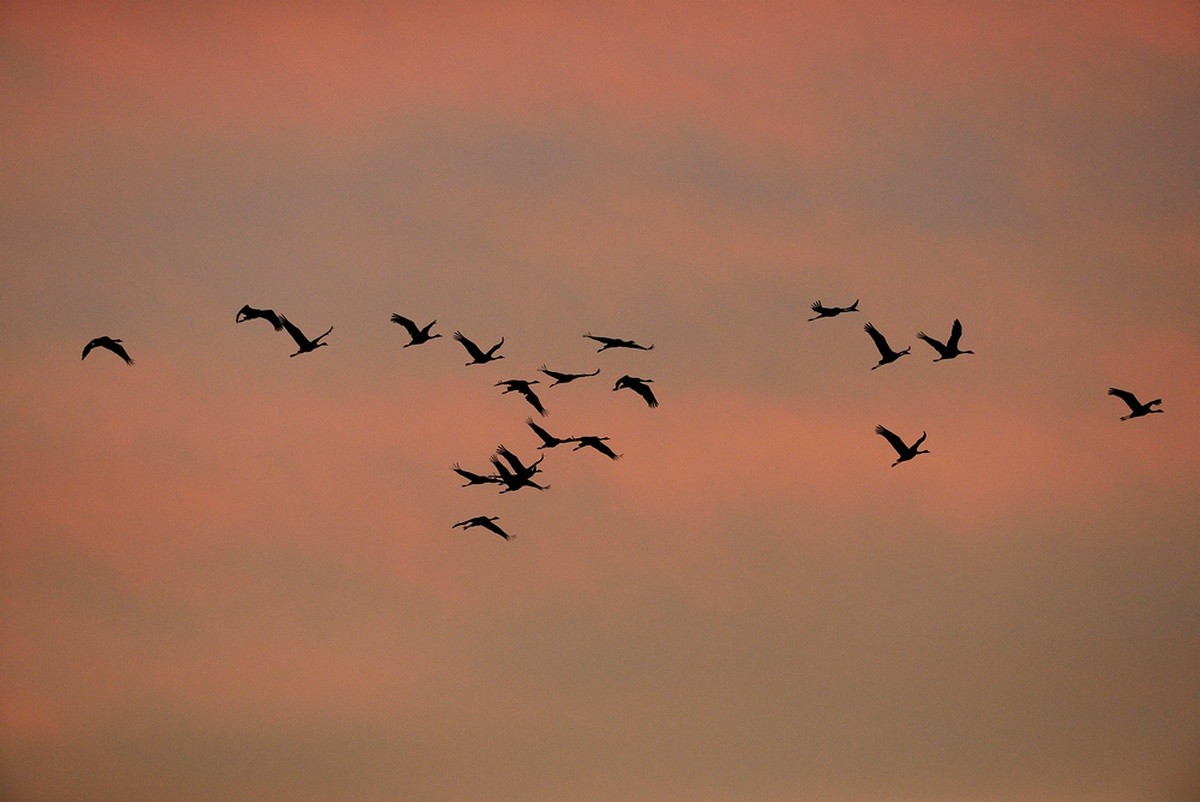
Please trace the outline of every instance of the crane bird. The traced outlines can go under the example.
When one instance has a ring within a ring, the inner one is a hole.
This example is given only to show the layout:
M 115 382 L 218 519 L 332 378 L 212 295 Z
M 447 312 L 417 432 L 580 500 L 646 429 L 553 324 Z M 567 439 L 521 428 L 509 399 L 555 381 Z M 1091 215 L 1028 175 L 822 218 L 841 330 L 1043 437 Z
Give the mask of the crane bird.
M 875 433 L 884 437 L 900 456 L 892 465 L 893 468 L 900 463 L 910 460 L 918 454 L 931 453 L 926 449 L 917 450 L 927 436 L 925 432 L 910 446 L 906 445 L 901 438 L 881 425 L 876 425 Z
M 502 395 L 512 392 L 516 392 L 522 395 L 528 402 L 540 415 L 545 416 L 548 414 L 537 395 L 532 389 L 530 385 L 540 383 L 536 380 L 529 381 L 518 379 L 511 379 L 498 382 L 493 386 L 504 386 L 506 389 L 502 391 Z
M 552 387 L 558 384 L 570 382 L 580 378 L 595 376 L 599 374 L 599 369 L 589 373 L 565 373 L 549 370 L 544 363 L 539 369 L 539 371 L 555 380 L 548 386 Z
M 1161 398 L 1144 403 L 1140 402 L 1133 393 L 1117 388 L 1108 388 L 1108 394 L 1119 398 L 1125 402 L 1131 410 L 1130 414 L 1120 417 L 1121 421 L 1143 416 L 1154 413 L 1164 413 L 1163 409 L 1151 409 L 1162 404 Z
M 552 435 L 543 428 L 538 425 L 532 418 L 527 418 L 526 423 L 543 442 L 536 448 L 540 449 L 553 448 L 571 440 L 571 438 L 559 438 Z
M 907 347 L 902 350 L 897 352 L 890 347 L 884 335 L 877 330 L 870 322 L 865 324 L 864 329 L 870 336 L 878 350 L 881 356 L 879 363 L 870 369 L 874 370 L 884 365 L 892 363 L 902 356 L 910 353 L 911 347 Z
M 254 319 L 263 319 L 269 322 L 273 327 L 275 331 L 281 331 L 283 327 L 282 321 L 279 315 L 272 310 L 268 309 L 257 309 L 245 304 L 237 313 L 235 317 L 235 323 L 239 323 Z
M 410 337 L 410 342 L 405 344 L 404 348 L 425 343 L 432 339 L 441 337 L 441 334 L 431 334 L 430 330 L 436 322 L 436 319 L 422 328 L 418 327 L 415 322 L 397 313 L 391 314 L 391 321 L 404 327 L 407 331 Z
M 504 338 L 494 345 L 486 352 L 482 351 L 476 344 L 466 337 L 459 331 L 454 331 L 453 338 L 461 344 L 473 359 L 465 365 L 482 364 L 504 358 L 504 356 L 495 353 L 504 343 Z
M 512 492 L 526 486 L 530 486 L 540 490 L 549 489 L 549 485 L 542 486 L 532 481 L 532 477 L 539 472 L 538 464 L 545 458 L 545 454 L 530 465 L 526 467 L 518 457 L 501 444 L 495 453 L 490 459 L 501 481 L 506 487 L 499 492 Z M 508 462 L 507 466 L 502 462 L 501 458 Z
M 81 360 L 87 357 L 90 351 L 97 347 L 103 348 L 112 352 L 122 359 L 128 365 L 133 365 L 134 361 L 128 354 L 122 344 L 124 340 L 117 338 L 113 338 L 106 336 L 102 336 L 93 339 L 86 344 L 82 352 Z
M 512 535 L 506 532 L 493 522 L 499 520 L 499 516 L 476 516 L 456 523 L 451 528 L 463 528 L 464 530 L 475 527 L 481 527 L 493 532 L 508 541 L 516 538 Z
M 284 328 L 297 344 L 298 350 L 289 356 L 294 357 L 301 354 L 311 352 L 320 347 L 329 345 L 321 341 L 333 330 L 332 326 L 324 333 L 314 339 L 310 340 L 306 337 L 296 325 L 290 322 L 286 317 L 281 315 L 280 319 Z
M 593 335 L 589 332 L 582 336 L 603 344 L 597 352 L 598 353 L 611 348 L 624 348 L 648 351 L 653 349 L 655 345 L 644 346 L 634 341 Z
M 654 408 L 658 406 L 658 401 L 648 385 L 654 381 L 650 379 L 645 379 L 624 375 L 615 384 L 613 391 L 617 391 L 623 388 L 628 388 L 639 394 L 646 402 L 649 407 Z
M 457 463 L 452 464 L 452 470 L 467 481 L 462 487 L 466 487 L 474 485 L 493 483 L 501 483 L 501 478 L 497 475 L 482 475 L 464 469 Z
M 940 356 L 934 362 L 951 359 L 963 354 L 974 354 L 974 350 L 960 350 L 958 345 L 962 332 L 962 326 L 959 320 L 955 319 L 952 325 L 950 337 L 944 344 L 928 336 L 921 330 L 917 336 L 936 350 Z
M 815 301 L 811 306 L 812 310 L 817 313 L 815 317 L 807 319 L 810 322 L 823 318 L 835 317 L 840 314 L 859 311 L 858 308 L 859 299 L 856 299 L 854 303 L 847 307 L 825 307 L 820 300 Z
M 622 455 L 617 454 L 603 442 L 610 439 L 607 437 L 600 437 L 592 435 L 585 435 L 585 436 L 565 438 L 565 440 L 577 443 L 574 449 L 576 451 L 584 447 L 590 447 L 613 460 L 619 459 Z

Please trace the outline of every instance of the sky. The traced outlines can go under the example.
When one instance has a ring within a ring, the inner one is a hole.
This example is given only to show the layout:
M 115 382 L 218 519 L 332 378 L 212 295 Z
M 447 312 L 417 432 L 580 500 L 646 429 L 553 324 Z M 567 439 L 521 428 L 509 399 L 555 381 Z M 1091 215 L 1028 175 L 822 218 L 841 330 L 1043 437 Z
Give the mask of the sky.
M 1200 799 L 1200 28 L 1195 3 L 660 3 L 161 4 L 3 2 L 0 12 L 0 797 L 15 800 L 799 800 L 1183 802 Z M 536 376 L 540 365 L 599 376 L 540 390 L 554 435 L 605 435 L 621 460 L 563 446 L 543 453 L 544 492 L 461 486 L 451 464 L 482 472 L 501 442 L 529 462 L 538 453 L 525 401 L 492 385 Z M 242 304 L 275 309 L 329 346 L 292 359 L 293 343 L 263 321 L 233 322 Z M 937 364 L 918 330 L 943 340 L 959 318 L 970 355 Z M 468 368 L 455 329 L 485 346 L 504 338 L 503 361 Z M 1164 413 L 1128 421 L 1112 385 L 1161 402 Z M 878 370 L 866 322 L 912 353 Z M 392 312 L 435 325 L 442 338 L 411 349 Z M 931 452 L 899 466 L 877 423 Z M 612 385 L 623 373 L 652 379 L 660 408 Z M 653 343 L 654 351 L 598 351 L 586 332 Z M 78 356 L 100 334 L 124 339 L 133 367 L 102 350 Z M 452 523 L 493 514 L 515 540 Z M 816 299 L 861 311 L 808 323 Z

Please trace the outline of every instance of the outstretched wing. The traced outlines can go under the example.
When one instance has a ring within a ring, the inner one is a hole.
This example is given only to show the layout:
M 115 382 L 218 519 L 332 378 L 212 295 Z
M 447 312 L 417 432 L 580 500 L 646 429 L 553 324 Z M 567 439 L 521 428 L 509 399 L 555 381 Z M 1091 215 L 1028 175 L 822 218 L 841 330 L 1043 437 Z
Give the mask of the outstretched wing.
M 545 416 L 548 414 L 539 398 L 531 388 L 527 384 L 518 389 L 528 402 L 538 411 L 540 415 Z
M 616 341 L 612 338 L 594 335 L 589 332 L 583 335 L 584 338 L 588 338 L 606 345 L 613 345 Z
M 637 378 L 625 376 L 618 381 L 618 385 L 628 388 L 636 392 L 645 400 L 649 407 L 654 408 L 658 406 L 658 402 L 654 394 L 650 388 L 645 382 L 650 380 L 642 380 Z
M 411 337 L 416 338 L 421 332 L 415 322 L 397 313 L 391 314 L 391 321 L 404 327 L 408 332 Z
M 109 340 L 108 342 L 101 343 L 102 346 L 110 350 L 124 361 L 128 365 L 133 365 L 133 360 L 128 354 L 122 345 L 113 340 Z
M 526 423 L 543 442 L 548 447 L 552 447 L 559 444 L 560 440 L 549 433 L 541 427 L 531 418 L 527 418 Z
M 538 370 L 548 376 L 560 382 L 573 378 L 570 374 L 562 373 L 550 370 L 549 370 L 544 363 Z
M 902 440 L 895 434 L 881 425 L 877 425 L 875 429 L 875 433 L 885 438 L 899 455 L 903 455 L 908 449 Z
M 506 541 L 514 538 L 516 536 L 510 535 L 489 519 L 483 519 L 478 525 L 491 531 L 505 539 Z
M 620 458 L 620 455 L 616 454 L 614 451 L 598 438 L 591 438 L 584 444 L 593 448 L 611 459 L 615 460 Z
M 488 351 L 485 356 L 487 358 L 491 358 L 495 353 L 504 343 L 504 338 L 502 337 L 500 341 L 491 347 Z
M 824 306 L 820 300 L 812 302 L 811 306 L 812 310 L 820 314 L 830 311 L 827 307 Z
M 864 329 L 871 338 L 882 356 L 888 356 L 893 352 L 884 336 L 869 322 L 865 324 Z
M 453 338 L 463 346 L 471 357 L 476 361 L 484 359 L 485 355 L 476 344 L 466 337 L 459 331 L 454 331 Z
M 296 343 L 300 347 L 307 345 L 309 341 L 299 329 L 299 328 L 284 316 L 280 315 L 280 321 L 283 327 Z
M 946 344 L 947 349 L 952 350 L 957 350 L 957 346 L 962 333 L 962 326 L 959 320 L 955 319 L 952 325 L 950 336 Z
M 919 331 L 917 335 L 919 339 L 923 340 L 940 353 L 946 350 L 948 348 L 939 341 L 934 339 L 926 334 L 922 331 Z
M 1136 411 L 1142 406 L 1138 399 L 1131 392 L 1116 388 L 1109 387 L 1108 394 L 1120 398 L 1130 407 L 1131 411 Z

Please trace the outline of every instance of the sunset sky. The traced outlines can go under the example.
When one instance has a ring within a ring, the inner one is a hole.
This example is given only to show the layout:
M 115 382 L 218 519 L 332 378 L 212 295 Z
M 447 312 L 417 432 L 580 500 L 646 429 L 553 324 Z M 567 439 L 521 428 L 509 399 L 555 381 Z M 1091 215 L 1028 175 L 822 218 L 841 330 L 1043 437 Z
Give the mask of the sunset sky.
M 894 800 L 898 802 L 1196 802 L 1200 777 L 1200 5 L 1182 2 L 882 3 L 0 3 L 0 798 L 16 800 Z M 505 378 L 536 378 L 538 366 L 601 375 L 541 391 L 555 435 L 603 434 L 622 460 L 564 446 L 543 453 L 545 492 L 461 486 L 452 463 L 482 472 L 501 442 L 529 461 L 538 454 L 525 401 L 492 385 Z M 264 321 L 233 323 L 242 304 L 275 309 L 330 346 L 302 356 Z M 944 340 L 957 317 L 972 355 L 937 363 L 918 330 Z M 1130 421 L 1110 385 L 1162 400 L 1165 412 Z M 486 347 L 504 337 L 503 361 L 468 368 L 455 329 Z M 435 324 L 444 337 L 411 349 L 392 312 Z M 866 321 L 912 354 L 878 370 Z M 612 385 L 624 373 L 654 379 L 659 409 Z M 877 423 L 931 451 L 899 466 Z M 81 349 L 100 334 L 123 338 L 135 365 Z M 655 344 L 654 351 L 596 351 L 587 331 Z M 491 514 L 516 540 L 452 523 Z M 862 311 L 808 323 L 816 299 Z

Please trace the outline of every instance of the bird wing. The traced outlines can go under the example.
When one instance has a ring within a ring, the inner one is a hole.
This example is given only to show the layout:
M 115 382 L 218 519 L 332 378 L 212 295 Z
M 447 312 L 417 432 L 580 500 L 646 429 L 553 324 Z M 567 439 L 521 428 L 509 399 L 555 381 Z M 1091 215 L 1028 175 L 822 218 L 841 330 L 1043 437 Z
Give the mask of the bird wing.
M 864 329 L 870 336 L 882 356 L 886 356 L 891 355 L 892 351 L 885 337 L 869 322 L 865 324 Z
M 94 339 L 86 344 L 82 352 L 81 360 L 86 358 L 90 351 L 98 345 L 98 340 Z
M 287 332 L 300 347 L 306 346 L 309 342 L 307 338 L 293 323 L 284 316 L 280 315 L 280 320 L 283 327 Z
M 272 310 L 261 310 L 261 314 L 260 316 L 270 322 L 276 332 L 281 331 L 283 328 L 281 316 L 276 313 Z
M 477 520 L 476 518 L 472 518 L 466 520 L 455 523 L 452 526 L 452 528 L 456 528 L 461 527 L 466 528 L 470 526 L 474 525 Z
M 886 439 L 897 452 L 898 454 L 902 455 L 907 452 L 908 448 L 900 438 L 895 434 L 881 425 L 877 425 L 875 429 L 876 434 L 880 435 Z
M 949 349 L 939 341 L 934 339 L 926 334 L 921 330 L 917 335 L 919 339 L 923 340 L 940 353 L 941 353 Z
M 391 314 L 391 321 L 404 327 L 408 332 L 411 337 L 415 338 L 421 333 L 415 322 L 397 313 Z
M 539 371 L 558 381 L 568 380 L 574 377 L 570 374 L 557 372 L 550 370 L 543 364 L 539 369 Z
M 107 348 L 118 356 L 128 365 L 133 365 L 133 360 L 128 354 L 122 345 L 112 340 L 100 343 L 101 346 Z
M 515 473 L 519 474 L 532 473 L 529 467 L 525 466 L 518 457 L 506 448 L 505 446 L 501 445 L 498 448 L 496 453 L 507 461 L 512 467 Z
M 824 306 L 820 300 L 812 302 L 811 307 L 813 311 L 820 313 L 828 312 L 830 310 Z
M 914 451 L 923 443 L 927 436 L 927 433 L 923 431 L 921 437 L 916 440 L 912 447 Z
M 515 537 L 508 534 L 491 520 L 484 518 L 478 525 L 491 531 L 497 534 L 506 540 L 508 540 Z
M 526 423 L 544 443 L 548 446 L 554 445 L 558 443 L 559 439 L 549 434 L 546 430 L 541 427 L 531 418 L 527 418 Z
M 1109 387 L 1108 394 L 1120 398 L 1130 407 L 1131 411 L 1136 411 L 1142 406 L 1138 399 L 1131 392 L 1116 388 Z
M 589 332 L 583 335 L 584 338 L 588 338 L 601 343 L 608 345 L 614 342 L 613 338 L 606 337 L 594 335 Z
M 959 320 L 955 319 L 952 325 L 950 336 L 946 344 L 946 347 L 951 350 L 957 350 L 957 346 L 962 333 L 962 326 Z
M 485 356 L 489 358 L 504 344 L 504 338 L 502 337 L 500 341 L 491 347 L 488 351 Z
M 614 460 L 619 459 L 619 456 L 609 447 L 598 438 L 594 438 L 586 444 L 603 454 Z
M 455 331 L 453 337 L 455 340 L 461 343 L 471 357 L 477 361 L 485 358 L 485 356 L 478 346 L 466 337 L 459 331 Z
M 658 402 L 650 387 L 638 379 L 637 381 L 629 382 L 626 386 L 638 393 L 647 403 L 651 408 L 658 407 Z
M 547 414 L 545 409 L 539 398 L 531 388 L 526 383 L 522 388 L 518 388 L 521 393 L 530 404 L 543 416 Z

